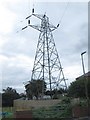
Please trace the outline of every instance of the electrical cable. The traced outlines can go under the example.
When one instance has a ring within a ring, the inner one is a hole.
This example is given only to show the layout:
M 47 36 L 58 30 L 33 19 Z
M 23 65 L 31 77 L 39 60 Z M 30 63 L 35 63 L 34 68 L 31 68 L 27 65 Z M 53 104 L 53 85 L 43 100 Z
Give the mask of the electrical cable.
M 66 11 L 68 7 L 70 2 L 68 2 L 63 13 L 59 22 L 57 26 L 58 28 L 61 23 Z

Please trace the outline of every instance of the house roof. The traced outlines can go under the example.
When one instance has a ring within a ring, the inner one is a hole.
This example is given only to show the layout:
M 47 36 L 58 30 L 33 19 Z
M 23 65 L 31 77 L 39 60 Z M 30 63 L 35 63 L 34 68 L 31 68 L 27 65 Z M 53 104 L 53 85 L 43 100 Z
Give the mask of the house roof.
M 89 77 L 90 77 L 90 71 L 86 73 L 85 72 L 85 76 Z M 84 75 L 82 75 L 78 77 L 77 76 L 76 80 L 81 78 L 84 77 Z

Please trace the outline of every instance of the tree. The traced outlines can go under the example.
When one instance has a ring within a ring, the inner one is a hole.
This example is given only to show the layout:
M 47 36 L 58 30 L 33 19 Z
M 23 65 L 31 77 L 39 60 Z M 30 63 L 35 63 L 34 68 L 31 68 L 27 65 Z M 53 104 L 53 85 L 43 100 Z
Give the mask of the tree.
M 4 93 L 2 93 L 2 106 L 8 107 L 13 106 L 13 100 L 20 98 L 20 97 L 16 90 L 11 88 L 12 87 L 8 87 L 5 89 L 3 89 Z
M 37 100 L 42 93 L 42 89 L 45 93 L 46 87 L 46 83 L 42 80 L 33 80 L 29 82 L 30 83 L 25 86 L 25 87 L 27 95 L 27 96 L 29 99 L 33 99 L 33 96 L 35 96 Z
M 86 97 L 85 92 L 85 84 L 86 80 L 85 82 L 86 79 L 85 78 L 81 78 L 71 83 L 71 85 L 69 87 L 68 91 L 68 95 L 72 97 L 78 97 L 85 98 Z M 90 97 L 90 81 L 88 78 L 88 84 L 87 84 L 89 99 Z

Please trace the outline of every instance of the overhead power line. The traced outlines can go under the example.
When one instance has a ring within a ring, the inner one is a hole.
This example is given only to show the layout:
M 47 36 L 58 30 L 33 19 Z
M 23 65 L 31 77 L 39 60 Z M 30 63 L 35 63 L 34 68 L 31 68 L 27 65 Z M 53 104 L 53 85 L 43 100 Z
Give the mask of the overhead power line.
M 67 9 L 70 3 L 71 2 L 68 2 L 65 8 L 60 20 L 58 24 L 62 24 L 61 23 L 63 19 Z

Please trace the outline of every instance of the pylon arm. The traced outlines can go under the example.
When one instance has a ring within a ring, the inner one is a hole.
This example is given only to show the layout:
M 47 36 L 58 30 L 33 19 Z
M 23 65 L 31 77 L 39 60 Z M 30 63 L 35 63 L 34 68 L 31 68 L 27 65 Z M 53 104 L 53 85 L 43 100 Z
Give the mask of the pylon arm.
M 55 29 L 57 29 L 57 27 L 53 26 L 55 25 L 49 24 L 49 27 Z
M 31 15 L 27 17 L 26 18 L 26 19 L 30 18 L 32 15 Z
M 34 16 L 42 20 L 44 16 L 45 15 L 35 14 L 31 14 Z
M 36 14 L 32 14 L 27 17 L 25 18 L 27 19 L 33 16 L 34 16 L 42 20 L 45 15 Z
M 23 31 L 25 29 L 29 26 L 24 26 L 26 27 L 22 28 Z
M 33 25 L 28 25 L 31 27 L 41 32 L 41 26 Z
M 54 28 L 49 30 L 51 31 L 51 32 L 55 30 L 56 29 L 58 28 Z
M 49 24 L 50 31 L 54 31 L 54 30 L 58 28 L 54 26 L 55 25 Z

